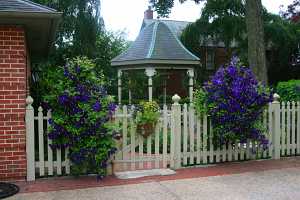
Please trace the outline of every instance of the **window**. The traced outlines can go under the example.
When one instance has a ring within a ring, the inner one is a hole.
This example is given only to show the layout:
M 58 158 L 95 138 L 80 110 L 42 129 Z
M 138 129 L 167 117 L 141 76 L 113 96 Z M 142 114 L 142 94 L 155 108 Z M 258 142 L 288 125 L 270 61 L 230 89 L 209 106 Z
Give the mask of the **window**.
M 214 63 L 215 59 L 215 53 L 213 49 L 208 49 L 206 52 L 206 69 L 210 70 L 214 70 L 215 68 L 215 61 Z

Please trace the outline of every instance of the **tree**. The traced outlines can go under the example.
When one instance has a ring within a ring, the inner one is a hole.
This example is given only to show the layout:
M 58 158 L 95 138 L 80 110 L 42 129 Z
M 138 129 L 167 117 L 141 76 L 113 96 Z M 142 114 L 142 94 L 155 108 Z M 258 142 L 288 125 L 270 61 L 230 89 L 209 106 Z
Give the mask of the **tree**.
M 246 0 L 246 20 L 248 40 L 248 59 L 250 67 L 252 68 L 255 75 L 257 76 L 258 80 L 265 82 L 263 83 L 268 83 L 267 69 L 266 64 L 265 46 L 264 37 L 264 32 L 262 16 L 262 5 L 261 0 Z
M 298 0 L 294 0 L 293 3 L 288 6 L 286 11 L 282 11 L 282 16 L 288 19 L 290 19 L 296 22 L 300 21 L 299 20 L 299 15 L 300 1 Z
M 262 17 L 262 9 L 261 0 L 246 0 L 246 2 L 239 0 L 233 0 L 231 1 L 223 1 L 223 5 L 227 5 L 237 3 L 241 3 L 241 2 L 246 4 L 246 10 L 247 24 L 246 22 L 247 28 L 247 35 L 251 37 L 248 38 L 248 60 L 251 67 L 260 81 L 267 83 L 267 75 L 266 62 L 264 50 L 264 46 L 263 29 L 261 17 Z M 158 14 L 162 16 L 166 16 L 170 13 L 171 9 L 174 5 L 174 0 L 150 0 L 150 2 L 158 13 Z M 220 1 L 214 0 L 207 0 L 205 4 L 211 3 L 220 4 Z M 192 0 L 196 3 L 206 0 Z M 182 3 L 188 0 L 178 0 Z M 226 13 L 227 9 L 224 9 L 224 13 Z
M 101 33 L 104 29 L 104 24 L 102 19 L 100 15 L 100 0 L 33 0 L 34 2 L 42 4 L 50 7 L 62 12 L 62 20 L 60 23 L 56 39 L 57 51 L 54 52 L 55 55 L 53 56 L 58 62 L 62 62 L 66 57 L 72 57 L 80 55 L 88 56 L 93 58 L 96 47 L 96 43 L 97 35 Z
M 32 0 L 38 3 L 48 6 L 62 12 L 62 18 L 57 33 L 55 44 L 55 49 L 47 60 L 43 62 L 38 62 L 38 64 L 34 64 L 32 69 L 34 77 L 31 83 L 31 94 L 35 100 L 35 104 L 39 105 L 42 100 L 42 96 L 46 95 L 48 90 L 45 85 L 47 85 L 46 79 L 48 74 L 54 73 L 59 67 L 57 66 L 64 66 L 67 60 L 79 56 L 83 56 L 94 61 L 95 63 L 95 71 L 99 74 L 104 74 L 110 82 L 108 85 L 108 89 L 115 94 L 112 88 L 118 88 L 114 85 L 117 74 L 110 65 L 111 59 L 118 55 L 127 47 L 127 43 L 123 38 L 122 34 L 117 34 L 108 32 L 105 30 L 104 23 L 100 15 L 100 0 Z

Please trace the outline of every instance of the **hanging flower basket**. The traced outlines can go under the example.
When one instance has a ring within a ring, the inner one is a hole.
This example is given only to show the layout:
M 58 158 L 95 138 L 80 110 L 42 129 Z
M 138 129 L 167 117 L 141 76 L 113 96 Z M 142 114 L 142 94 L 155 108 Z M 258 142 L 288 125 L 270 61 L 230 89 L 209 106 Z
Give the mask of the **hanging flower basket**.
M 137 132 L 143 136 L 145 138 L 146 138 L 151 135 L 154 131 L 155 127 L 155 124 L 153 123 L 148 123 L 144 124 L 138 124 L 137 127 Z
M 139 110 L 136 115 L 137 129 L 137 133 L 141 134 L 144 138 L 146 138 L 153 133 L 154 133 L 155 127 L 160 115 L 159 111 L 159 107 L 157 103 L 155 101 L 152 101 L 148 102 L 140 102 L 139 109 Z

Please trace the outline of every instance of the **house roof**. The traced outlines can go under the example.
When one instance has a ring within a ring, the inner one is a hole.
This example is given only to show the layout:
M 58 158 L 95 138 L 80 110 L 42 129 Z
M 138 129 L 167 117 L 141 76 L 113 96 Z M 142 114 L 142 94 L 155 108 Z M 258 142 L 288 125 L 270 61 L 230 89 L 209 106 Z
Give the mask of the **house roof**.
M 39 12 L 54 13 L 57 11 L 55 10 L 45 6 L 43 6 L 27 0 L 0 0 L 1 4 L 0 5 L 0 11 L 9 11 L 28 12 Z
M 45 57 L 48 55 L 50 48 L 53 44 L 55 34 L 59 21 L 61 17 L 61 13 L 51 8 L 32 2 L 28 0 L 0 0 L 0 25 L 8 25 L 21 26 L 25 28 L 26 34 L 27 45 L 32 58 L 32 59 Z
M 170 66 L 174 65 L 183 67 L 184 66 L 189 67 L 197 65 L 200 65 L 200 59 L 194 55 L 188 50 L 184 46 L 180 41 L 177 36 L 175 32 L 171 30 L 171 29 L 165 21 L 156 20 L 144 27 L 141 31 L 138 37 L 128 49 L 120 55 L 115 58 L 111 61 L 112 66 L 129 66 L 134 67 L 142 65 L 152 66 Z

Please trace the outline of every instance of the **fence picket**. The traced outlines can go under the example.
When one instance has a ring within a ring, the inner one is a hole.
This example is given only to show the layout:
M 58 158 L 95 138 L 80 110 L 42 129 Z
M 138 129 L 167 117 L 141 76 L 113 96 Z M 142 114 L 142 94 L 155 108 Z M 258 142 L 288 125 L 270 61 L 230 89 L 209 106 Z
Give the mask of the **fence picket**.
M 238 161 L 239 151 L 238 146 L 238 142 L 235 142 L 234 149 L 234 160 L 237 161 Z
M 265 134 L 267 138 L 268 133 L 267 128 L 267 112 L 268 114 L 267 109 L 265 109 L 263 113 L 263 126 L 266 131 Z M 267 158 L 267 150 L 263 150 L 263 158 Z
M 245 160 L 245 143 L 239 143 L 240 147 L 239 145 L 240 160 L 242 161 Z
M 288 100 L 287 105 L 287 155 L 291 155 L 291 132 L 290 125 L 291 119 L 290 121 L 291 116 L 290 103 Z
M 272 139 L 273 121 L 272 117 L 273 117 L 272 103 L 269 103 L 268 110 L 268 128 L 269 132 L 268 137 L 269 141 L 271 142 L 269 146 L 269 151 L 268 153 L 270 157 L 273 155 L 273 148 Z
M 147 165 L 147 169 L 151 169 L 152 163 L 153 162 L 149 161 L 152 155 L 152 144 L 151 146 L 152 140 L 152 135 L 150 135 L 148 136 L 146 142 L 147 140 L 147 160 L 148 158 Z
M 190 148 L 190 158 L 189 162 L 190 162 L 189 164 L 193 165 L 194 163 L 195 154 L 194 153 L 195 149 L 194 145 L 195 143 L 194 138 L 195 134 L 194 129 L 194 109 L 192 103 L 189 107 L 189 132 L 190 144 L 189 142 Z
M 62 175 L 62 159 L 61 154 L 62 156 L 61 151 L 61 149 L 57 149 L 56 152 L 57 160 L 57 164 L 56 169 L 57 175 Z
M 182 138 L 181 129 L 181 120 L 182 122 L 181 113 L 181 107 L 179 103 L 175 101 L 173 105 L 175 110 L 175 130 L 174 128 L 175 134 L 175 169 L 177 169 L 181 167 L 181 151 L 182 153 L 181 144 L 181 136 Z
M 197 140 L 196 138 L 197 144 L 197 148 L 196 146 L 197 151 L 196 156 L 196 163 L 199 164 L 200 164 L 201 158 L 201 138 L 200 131 L 201 125 L 200 120 L 197 115 L 196 117 L 195 115 L 197 127 L 196 128 L 197 134 L 196 132 L 197 136 Z
M 291 112 L 292 116 L 291 120 L 292 132 L 291 143 L 292 151 L 291 151 L 292 153 L 290 154 L 295 155 L 296 145 L 296 128 L 295 130 L 296 126 L 295 128 L 296 122 L 296 110 L 295 103 L 296 102 L 292 101 L 292 114 Z
M 210 119 L 209 122 L 209 131 L 210 129 L 209 134 L 209 141 L 210 145 L 209 152 L 209 162 L 212 163 L 214 162 L 214 153 L 213 138 L 213 134 L 212 123 Z
M 300 153 L 300 101 L 298 101 L 297 104 L 297 155 L 299 155 Z
M 168 138 L 168 120 L 167 111 L 167 107 L 168 106 L 164 105 L 163 110 L 163 168 L 166 168 L 167 166 L 167 154 L 168 152 L 167 153 L 168 148 L 167 150 Z
M 52 140 L 50 140 L 47 136 L 48 150 L 48 175 L 52 176 L 53 174 L 53 151 L 51 147 L 49 146 L 52 144 Z M 49 130 L 50 125 L 49 120 L 52 117 L 51 112 L 52 111 L 48 110 L 47 115 L 47 130 Z
M 215 153 L 216 155 L 216 163 L 219 163 L 221 159 L 221 152 L 220 147 L 219 145 L 216 149 Z
M 248 160 L 250 159 L 250 140 L 247 140 L 246 147 L 246 154 L 245 159 Z
M 229 162 L 232 161 L 232 155 L 233 157 L 232 152 L 232 145 L 230 142 L 228 145 L 228 160 Z
M 203 117 L 203 164 L 207 164 L 207 143 L 208 139 L 207 128 L 207 117 L 206 113 Z
M 135 133 L 136 131 L 134 126 L 134 122 L 133 118 L 130 118 L 130 143 L 131 147 L 130 152 L 131 152 L 130 156 L 131 156 L 130 160 L 132 161 L 131 164 L 131 170 L 135 170 L 136 165 L 135 158 L 135 146 L 136 148 L 135 139 L 136 141 Z
M 70 162 L 68 156 L 69 152 L 69 148 L 66 148 L 65 151 L 65 164 L 66 174 L 70 174 Z
M 143 169 L 143 164 L 144 166 L 143 160 L 144 156 L 143 155 L 143 136 L 139 134 L 138 138 L 139 142 L 139 169 Z
M 128 124 L 127 111 L 127 107 L 125 104 L 123 107 L 122 123 L 123 127 L 122 131 L 123 130 L 122 144 L 122 148 L 125 149 L 127 146 L 127 132 Z M 123 151 L 123 152 L 122 156 L 125 161 L 128 157 L 128 153 L 127 151 Z
M 222 162 L 226 162 L 226 144 L 223 144 L 222 147 L 222 152 L 221 150 L 222 156 Z
M 286 115 L 285 102 L 281 102 L 281 117 L 282 115 L 281 120 L 281 154 L 282 156 L 286 155 L 286 127 Z
M 39 172 L 40 176 L 44 176 L 45 174 L 45 170 L 44 153 L 44 128 L 43 123 L 44 125 L 43 114 L 43 109 L 40 105 L 38 108 L 38 137 L 39 145 L 38 143 L 39 149 Z
M 187 145 L 188 139 L 188 125 L 187 108 L 187 104 L 184 104 L 183 109 L 183 164 L 186 165 L 187 165 L 187 149 L 188 143 Z
M 159 163 L 160 165 L 158 157 L 160 153 L 159 150 L 159 145 L 160 145 L 159 141 L 160 133 L 161 122 L 160 120 L 157 124 L 155 131 L 155 168 L 159 168 Z
M 175 165 L 174 161 L 175 151 L 175 119 L 173 107 L 172 106 L 171 115 L 171 134 L 170 149 L 170 167 L 173 168 L 174 168 L 174 163 Z

